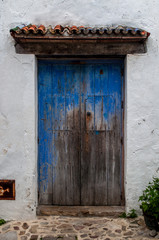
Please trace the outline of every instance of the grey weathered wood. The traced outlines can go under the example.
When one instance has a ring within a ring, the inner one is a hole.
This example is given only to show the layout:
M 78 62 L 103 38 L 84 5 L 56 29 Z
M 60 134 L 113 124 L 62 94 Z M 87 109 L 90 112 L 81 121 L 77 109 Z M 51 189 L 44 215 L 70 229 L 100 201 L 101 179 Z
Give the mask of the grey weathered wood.
M 108 201 L 107 200 L 107 171 L 106 167 L 107 163 L 106 154 L 106 146 L 105 131 L 101 131 L 97 136 L 94 131 L 89 131 L 91 132 L 85 132 L 82 139 L 83 141 L 83 152 L 81 162 L 81 180 L 82 178 L 81 187 L 81 205 L 95 205 L 93 206 L 107 205 Z
M 41 205 L 37 207 L 37 215 L 49 216 L 52 215 L 58 216 L 56 215 L 65 216 L 69 216 L 78 217 L 85 216 L 83 217 L 89 216 L 87 217 L 92 216 L 101 217 L 106 216 L 111 217 L 109 216 L 118 217 L 125 211 L 125 207 L 121 206 L 51 206 Z
M 75 43 L 74 42 L 68 43 L 69 42 L 63 43 L 52 43 L 46 42 L 48 43 L 27 43 L 19 44 L 21 43 L 16 43 L 15 48 L 16 48 L 16 52 L 20 54 L 25 54 L 46 55 L 60 56 L 71 55 L 83 56 L 92 55 L 99 56 L 110 55 L 122 55 L 140 53 L 144 53 L 147 51 L 145 42 L 133 42 L 109 43 L 105 42 L 107 43 L 98 42 L 92 43 L 93 42 L 87 43 L 88 42 L 83 43 L 79 42 Z
M 55 140 L 56 144 L 56 149 L 58 156 L 58 162 L 56 166 L 54 168 L 54 172 L 53 174 L 55 178 L 54 177 L 53 184 L 53 199 L 52 204 L 55 205 L 80 205 L 80 160 L 79 151 L 77 151 L 77 147 L 80 145 L 79 140 L 76 132 L 71 131 L 65 132 L 67 131 L 59 131 L 58 134 L 58 140 Z M 66 149 L 67 147 L 67 151 L 66 153 Z
M 120 205 L 121 203 L 121 188 L 119 176 L 120 176 L 120 153 L 120 142 L 119 144 L 120 139 L 120 135 L 117 133 L 118 129 L 116 129 L 120 126 L 115 125 L 113 130 L 108 133 L 109 138 L 108 142 L 109 146 L 108 155 L 109 155 L 108 168 L 108 205 Z

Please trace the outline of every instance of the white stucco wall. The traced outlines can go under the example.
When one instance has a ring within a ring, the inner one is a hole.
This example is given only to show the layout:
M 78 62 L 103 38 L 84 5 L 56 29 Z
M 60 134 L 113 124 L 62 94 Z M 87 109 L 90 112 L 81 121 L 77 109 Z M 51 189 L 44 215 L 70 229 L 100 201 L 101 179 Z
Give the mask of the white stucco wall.
M 26 219 L 36 217 L 37 193 L 37 166 L 36 131 L 36 60 L 34 55 L 20 55 L 15 53 L 14 42 L 9 33 L 9 29 L 23 23 L 33 23 L 37 24 L 54 25 L 58 24 L 67 25 L 103 26 L 109 24 L 120 24 L 139 27 L 151 32 L 151 35 L 148 41 L 148 53 L 139 55 L 128 55 L 126 59 L 126 103 L 125 140 L 125 188 L 126 204 L 127 210 L 134 208 L 138 210 L 138 197 L 149 180 L 151 180 L 153 175 L 159 175 L 159 53 L 158 49 L 159 45 L 159 16 L 158 12 L 159 8 L 159 1 L 155 0 L 151 1 L 147 0 L 88 0 L 40 0 L 36 1 L 30 0 L 16 0 L 16 2 L 11 0 L 2 0 L 0 3 L 0 179 L 16 179 L 16 201 L 0 201 L 0 218 L 11 219 Z

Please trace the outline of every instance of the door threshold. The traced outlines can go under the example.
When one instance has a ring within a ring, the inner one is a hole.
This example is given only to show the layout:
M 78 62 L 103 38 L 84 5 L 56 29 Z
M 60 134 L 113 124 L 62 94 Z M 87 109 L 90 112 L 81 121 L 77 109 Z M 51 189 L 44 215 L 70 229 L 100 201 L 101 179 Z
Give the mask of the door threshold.
M 39 205 L 37 208 L 37 215 L 40 216 L 64 216 L 83 217 L 89 217 L 93 216 L 100 217 L 105 217 L 109 216 L 118 217 L 124 212 L 125 212 L 125 206 L 61 206 L 43 205 Z

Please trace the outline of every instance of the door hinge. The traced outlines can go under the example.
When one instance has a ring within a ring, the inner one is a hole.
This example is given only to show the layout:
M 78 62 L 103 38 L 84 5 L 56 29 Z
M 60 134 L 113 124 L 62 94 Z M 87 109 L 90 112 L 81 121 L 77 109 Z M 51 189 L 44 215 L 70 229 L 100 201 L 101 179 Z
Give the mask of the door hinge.
M 124 109 L 124 101 L 122 101 L 121 104 L 121 108 Z
M 38 139 L 38 145 L 39 143 L 39 137 Z
M 121 143 L 123 146 L 124 141 L 122 136 L 121 139 Z
M 121 200 L 123 200 L 123 197 L 121 192 Z
M 121 75 L 123 78 L 124 74 L 124 70 L 125 69 L 121 68 Z

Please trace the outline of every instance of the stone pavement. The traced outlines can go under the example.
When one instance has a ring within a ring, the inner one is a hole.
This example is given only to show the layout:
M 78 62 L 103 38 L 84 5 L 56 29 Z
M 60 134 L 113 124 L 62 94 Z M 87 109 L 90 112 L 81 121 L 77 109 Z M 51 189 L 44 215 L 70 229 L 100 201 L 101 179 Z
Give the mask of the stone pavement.
M 123 239 L 127 240 L 131 239 L 138 240 L 145 240 L 154 238 L 149 235 L 153 233 L 147 229 L 144 223 L 143 217 L 139 217 L 135 219 L 127 219 L 107 217 L 73 217 L 55 216 L 51 216 L 47 217 L 43 216 L 44 217 L 38 217 L 35 220 L 19 222 L 21 221 L 12 221 L 0 226 L 0 240 L 63 240 L 91 240 L 95 239 L 104 240 L 119 240 Z M 159 239 L 159 234 L 153 237 Z

